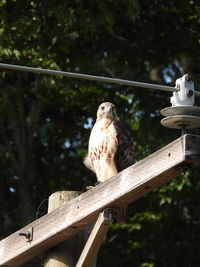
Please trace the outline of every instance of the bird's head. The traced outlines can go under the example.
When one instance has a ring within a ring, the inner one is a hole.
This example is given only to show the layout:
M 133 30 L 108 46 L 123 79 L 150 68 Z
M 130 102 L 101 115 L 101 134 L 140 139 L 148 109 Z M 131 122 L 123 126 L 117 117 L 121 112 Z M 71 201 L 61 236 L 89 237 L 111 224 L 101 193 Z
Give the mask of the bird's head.
M 101 104 L 98 109 L 97 114 L 97 120 L 104 119 L 108 119 L 113 120 L 117 119 L 117 115 L 115 107 L 112 103 L 109 102 L 105 102 Z

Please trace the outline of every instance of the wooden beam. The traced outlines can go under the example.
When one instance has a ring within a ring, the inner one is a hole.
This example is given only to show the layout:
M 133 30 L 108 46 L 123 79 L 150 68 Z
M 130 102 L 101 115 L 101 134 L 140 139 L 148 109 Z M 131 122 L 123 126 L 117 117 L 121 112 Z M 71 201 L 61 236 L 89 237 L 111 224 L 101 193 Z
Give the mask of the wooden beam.
M 76 267 L 90 267 L 91 265 L 94 261 L 100 247 L 105 237 L 107 232 L 111 225 L 113 221 L 111 217 L 110 218 L 111 213 L 107 210 L 101 212 L 88 239 L 84 248 L 76 265 Z
M 108 207 L 118 207 L 122 205 L 130 203 L 144 195 L 148 192 L 166 183 L 173 178 L 181 174 L 183 166 L 191 167 L 200 163 L 200 136 L 190 135 L 185 135 L 156 152 L 126 169 L 120 173 L 101 184 L 97 185 L 94 189 L 84 193 L 61 207 L 31 223 L 23 228 L 4 239 L 0 243 L 0 266 L 17 266 L 23 263 L 47 249 L 61 242 L 71 236 L 79 230 L 94 222 L 101 211 Z M 32 241 L 28 242 L 27 238 L 18 234 L 28 231 L 33 226 L 33 237 Z

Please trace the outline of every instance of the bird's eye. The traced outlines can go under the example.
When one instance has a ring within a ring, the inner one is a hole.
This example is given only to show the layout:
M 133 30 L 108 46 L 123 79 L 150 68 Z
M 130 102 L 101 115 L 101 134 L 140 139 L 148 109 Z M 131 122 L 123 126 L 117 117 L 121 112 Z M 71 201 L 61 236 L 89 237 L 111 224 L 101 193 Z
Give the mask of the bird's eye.
M 101 106 L 101 110 L 104 110 L 106 108 L 103 106 Z

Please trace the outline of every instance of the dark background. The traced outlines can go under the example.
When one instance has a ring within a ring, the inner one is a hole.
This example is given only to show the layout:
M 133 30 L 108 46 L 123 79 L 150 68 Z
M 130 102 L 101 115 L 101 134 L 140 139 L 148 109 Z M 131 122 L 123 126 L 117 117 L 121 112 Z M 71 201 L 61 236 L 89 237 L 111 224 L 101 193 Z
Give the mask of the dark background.
M 141 159 L 180 136 L 180 131 L 165 128 L 160 125 L 160 110 L 170 105 L 169 100 L 171 93 L 153 90 L 78 80 L 55 76 L 48 76 L 22 72 L 1 70 L 0 89 L 0 207 L 0 237 L 3 238 L 35 219 L 35 214 L 40 203 L 52 193 L 59 190 L 82 190 L 86 185 L 95 183 L 95 177 L 83 166 L 83 159 L 86 154 L 89 134 L 96 115 L 97 108 L 101 102 L 110 101 L 115 104 L 120 118 L 126 125 L 134 140 L 137 161 Z M 84 73 L 174 86 L 176 79 L 187 73 L 192 74 L 196 90 L 200 90 L 200 1 L 130 0 L 86 1 L 82 0 L 64 1 L 47 0 L 49 1 L 2 0 L 0 4 L 0 61 L 6 63 Z M 182 176 L 173 180 L 168 184 L 152 192 L 129 206 L 129 222 L 124 228 L 114 225 L 100 251 L 97 267 L 124 266 L 152 267 L 157 266 L 171 267 L 176 266 L 200 266 L 199 228 L 200 222 L 200 189 L 199 168 L 195 168 Z M 42 260 L 38 257 L 23 266 L 42 266 Z M 47 211 L 47 203 L 40 210 L 40 217 Z M 189 132 L 198 134 L 200 130 L 196 129 Z M 196 106 L 200 103 L 196 98 Z

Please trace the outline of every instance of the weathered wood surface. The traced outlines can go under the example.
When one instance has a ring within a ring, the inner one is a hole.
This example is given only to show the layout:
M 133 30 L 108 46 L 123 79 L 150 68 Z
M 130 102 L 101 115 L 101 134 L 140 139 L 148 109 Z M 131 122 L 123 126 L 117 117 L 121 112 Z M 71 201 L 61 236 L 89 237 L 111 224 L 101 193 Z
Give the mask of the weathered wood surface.
M 98 218 L 90 235 L 87 241 L 78 261 L 76 265 L 76 267 L 91 267 L 91 266 L 95 259 L 97 255 L 99 249 L 102 243 L 105 238 L 107 232 L 111 225 L 113 221 L 109 216 L 109 212 L 105 211 L 101 212 Z
M 9 236 L 0 242 L 0 266 L 17 266 L 23 263 L 47 249 L 61 242 L 97 219 L 99 212 L 108 207 L 116 207 L 130 203 L 144 195 L 155 188 L 164 184 L 181 173 L 181 166 L 187 166 L 191 167 L 200 163 L 200 136 L 190 135 L 185 135 L 156 152 L 126 169 L 114 177 L 111 178 L 102 184 L 98 185 L 94 189 L 84 193 L 63 206 L 31 223 L 27 226 Z M 31 228 L 29 227 L 33 227 L 33 240 L 28 243 L 25 237 L 18 235 L 21 232 Z
M 90 226 L 79 232 L 73 236 L 70 237 L 66 240 L 48 250 L 45 255 L 46 255 L 44 263 L 44 267 L 74 267 L 79 258 L 84 246 L 90 235 L 92 228 L 92 226 Z M 49 197 L 48 212 L 49 213 L 53 211 L 81 194 L 82 194 L 82 192 L 76 191 L 59 191 L 54 193 Z M 89 261 L 91 262 L 91 267 L 96 267 L 96 262 L 94 257 L 93 256 L 93 261 Z
M 77 248 L 76 249 L 77 237 L 76 235 L 72 237 L 71 237 L 50 249 L 45 255 L 46 256 L 45 258 L 44 267 L 74 267 L 74 263 L 76 256 L 75 252 Z M 59 191 L 54 193 L 49 197 L 48 206 L 48 213 L 49 213 L 60 207 L 64 204 L 68 202 L 81 194 L 81 192 L 77 191 Z

